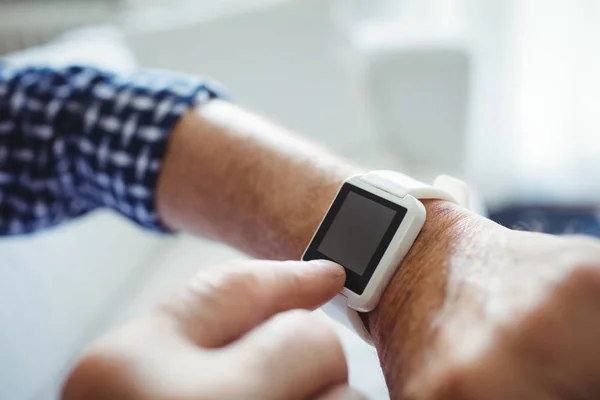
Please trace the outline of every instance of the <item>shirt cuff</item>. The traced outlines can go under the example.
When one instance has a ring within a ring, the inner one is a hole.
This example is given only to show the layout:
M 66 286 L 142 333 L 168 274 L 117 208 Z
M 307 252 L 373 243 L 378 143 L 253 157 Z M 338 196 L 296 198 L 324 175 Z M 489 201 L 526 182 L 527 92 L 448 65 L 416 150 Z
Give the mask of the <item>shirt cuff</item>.
M 205 103 L 216 98 L 228 98 L 218 84 L 199 78 L 162 71 L 146 70 L 129 77 L 106 75 L 100 79 L 92 73 L 87 84 L 92 90 L 92 101 L 82 111 L 82 127 L 84 134 L 77 137 L 72 145 L 77 147 L 74 163 L 79 183 L 78 188 L 80 197 L 92 207 L 111 207 L 144 228 L 159 232 L 170 232 L 159 220 L 156 208 L 156 192 L 158 179 L 171 132 L 184 113 L 191 107 Z

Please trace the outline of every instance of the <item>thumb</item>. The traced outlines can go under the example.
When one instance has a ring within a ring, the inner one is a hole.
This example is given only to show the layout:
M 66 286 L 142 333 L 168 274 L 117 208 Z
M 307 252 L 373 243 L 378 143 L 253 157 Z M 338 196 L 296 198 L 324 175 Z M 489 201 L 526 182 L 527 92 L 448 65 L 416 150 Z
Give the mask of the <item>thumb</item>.
M 314 309 L 328 301 L 343 289 L 345 278 L 345 273 L 342 267 L 332 262 L 321 260 L 307 261 L 243 261 L 211 268 L 198 273 L 185 287 L 166 303 L 160 306 L 159 310 L 168 314 L 192 341 L 200 346 L 211 348 L 224 346 L 239 337 L 275 314 L 292 309 Z

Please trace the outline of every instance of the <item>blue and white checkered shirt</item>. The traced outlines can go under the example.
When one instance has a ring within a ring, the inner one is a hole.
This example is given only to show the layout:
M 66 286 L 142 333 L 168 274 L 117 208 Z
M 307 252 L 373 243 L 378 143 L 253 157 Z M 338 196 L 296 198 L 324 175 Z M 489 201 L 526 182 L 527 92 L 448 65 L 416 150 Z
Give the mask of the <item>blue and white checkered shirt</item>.
M 0 235 L 24 234 L 52 226 L 100 207 L 110 207 L 144 227 L 154 230 L 164 230 L 157 218 L 155 207 L 155 189 L 169 134 L 180 117 L 191 106 L 219 96 L 218 91 L 206 82 L 199 79 L 160 71 L 140 71 L 130 76 L 120 76 L 88 67 L 71 67 L 59 69 L 44 67 L 14 68 L 0 62 Z

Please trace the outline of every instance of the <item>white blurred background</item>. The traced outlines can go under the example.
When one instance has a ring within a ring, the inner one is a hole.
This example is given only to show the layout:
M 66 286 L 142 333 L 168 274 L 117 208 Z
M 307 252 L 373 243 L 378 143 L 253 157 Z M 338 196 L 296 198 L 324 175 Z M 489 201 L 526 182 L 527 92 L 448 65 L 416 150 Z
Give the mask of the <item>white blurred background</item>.
M 600 3 L 594 0 L 123 0 L 53 1 L 0 0 L 0 54 L 18 63 L 45 62 L 56 64 L 84 62 L 124 72 L 140 67 L 175 69 L 216 78 L 226 86 L 235 100 L 369 167 L 398 168 L 425 179 L 439 172 L 458 174 L 469 181 L 489 209 L 526 204 L 594 208 L 600 197 L 600 69 Z M 99 334 L 143 310 L 199 268 L 243 255 L 221 245 L 185 236 L 164 238 L 145 233 L 105 210 L 54 230 L 30 237 L 0 240 L 0 399 L 53 399 L 75 353 Z M 375 399 L 388 398 L 374 351 L 340 328 L 350 363 L 351 383 Z

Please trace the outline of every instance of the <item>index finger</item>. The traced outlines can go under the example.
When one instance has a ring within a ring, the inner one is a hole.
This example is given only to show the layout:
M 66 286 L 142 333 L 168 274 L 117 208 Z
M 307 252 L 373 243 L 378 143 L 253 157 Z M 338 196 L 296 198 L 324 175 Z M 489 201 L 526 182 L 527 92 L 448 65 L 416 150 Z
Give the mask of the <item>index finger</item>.
M 237 262 L 203 271 L 197 274 L 185 287 L 166 303 L 161 306 L 160 310 L 168 314 L 192 341 L 200 346 L 210 348 L 226 345 L 275 314 L 292 309 L 314 309 L 331 299 L 343 288 L 346 276 L 342 267 L 332 262 L 321 260 L 307 261 L 247 261 Z

